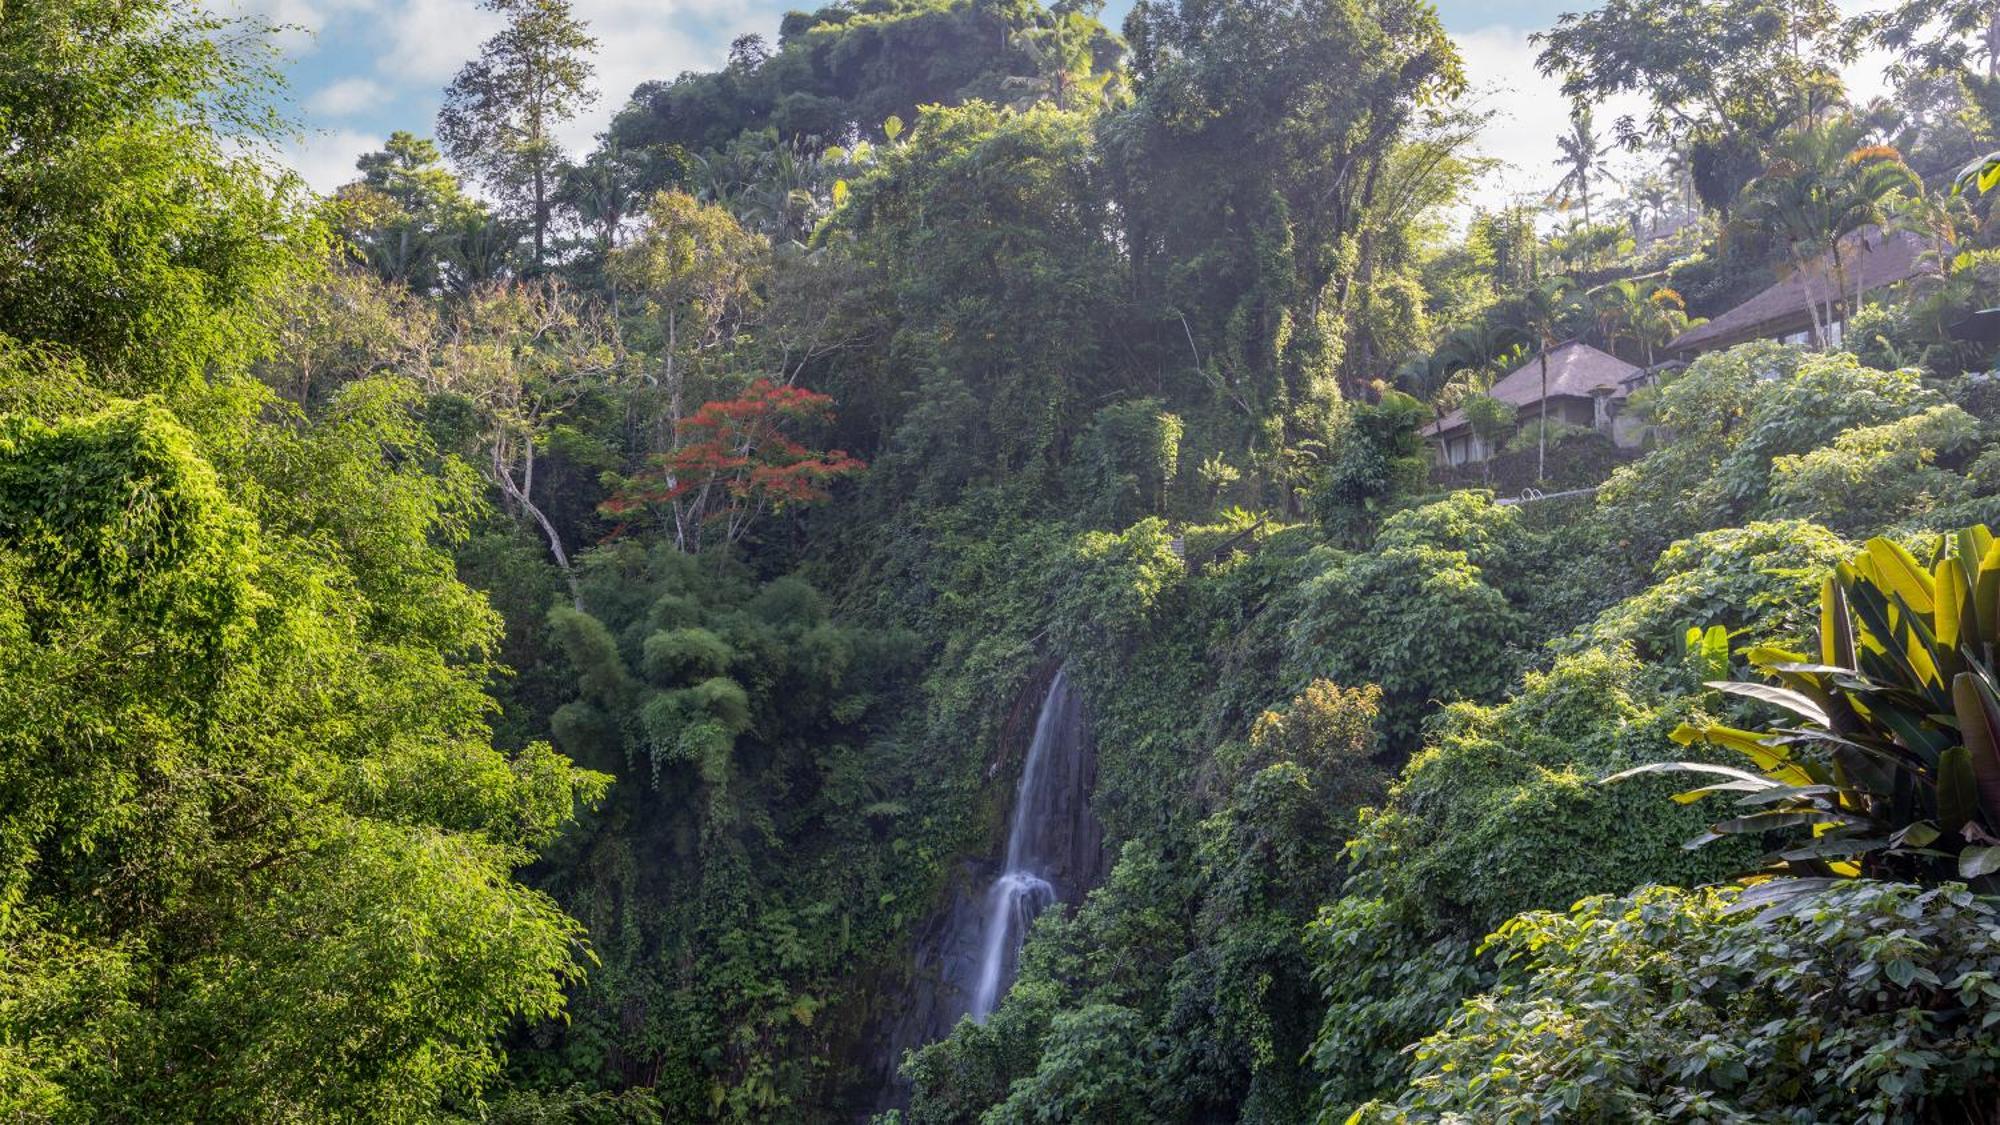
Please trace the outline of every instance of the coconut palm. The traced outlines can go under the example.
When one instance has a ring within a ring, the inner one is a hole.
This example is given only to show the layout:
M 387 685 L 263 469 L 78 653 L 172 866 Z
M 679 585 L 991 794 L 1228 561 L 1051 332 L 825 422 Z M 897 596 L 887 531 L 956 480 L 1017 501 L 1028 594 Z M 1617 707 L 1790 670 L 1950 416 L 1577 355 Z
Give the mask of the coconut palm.
M 1068 110 L 1074 103 L 1107 102 L 1116 96 L 1117 70 L 1094 71 L 1092 52 L 1096 21 L 1074 4 L 1057 2 L 1046 14 L 1046 22 L 1038 16 L 1030 26 L 1009 36 L 1009 45 L 1030 57 L 1036 73 L 1008 78 L 1005 84 L 1022 92 L 1015 100 L 1016 108 L 1025 108 L 1042 101 L 1052 101 L 1059 110 Z
M 1569 132 L 1556 138 L 1561 154 L 1553 163 L 1564 173 L 1551 194 L 1551 201 L 1566 207 L 1572 199 L 1580 203 L 1584 229 L 1589 230 L 1593 225 L 1591 215 L 1591 192 L 1593 184 L 1600 179 L 1614 179 L 1603 169 L 1603 158 L 1613 150 L 1613 145 L 1600 143 L 1594 130 L 1592 109 L 1586 104 L 1578 102 L 1572 112 Z
M 1894 148 L 1878 145 L 1860 146 L 1861 128 L 1850 119 L 1802 126 L 1779 140 L 1774 159 L 1749 187 L 1742 220 L 1761 224 L 1782 238 L 1806 287 L 1816 338 L 1823 345 L 1831 345 L 1833 327 L 1860 305 L 1861 271 L 1853 271 L 1854 291 L 1849 300 L 1848 269 L 1856 231 L 1888 223 L 1895 195 L 1921 190 L 1921 183 Z M 1824 261 L 1831 276 L 1814 277 L 1815 267 Z
M 1545 279 L 1521 294 L 1521 332 L 1538 351 L 1540 371 L 1540 416 L 1537 439 L 1537 479 L 1546 479 L 1546 454 L 1549 364 L 1548 352 L 1560 342 L 1560 331 L 1581 308 L 1575 285 L 1568 277 L 1557 276 Z

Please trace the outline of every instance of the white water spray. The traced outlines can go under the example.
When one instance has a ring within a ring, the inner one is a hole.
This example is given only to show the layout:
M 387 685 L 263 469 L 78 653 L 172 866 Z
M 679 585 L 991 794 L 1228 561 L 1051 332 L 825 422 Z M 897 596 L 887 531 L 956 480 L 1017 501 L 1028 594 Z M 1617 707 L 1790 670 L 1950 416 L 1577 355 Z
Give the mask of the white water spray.
M 1090 762 L 1080 700 L 1070 689 L 1065 670 L 1058 670 L 1048 689 L 1024 763 L 1013 808 L 1004 869 L 989 889 L 978 971 L 970 1009 L 971 1018 L 982 1024 L 999 1002 L 1016 973 L 1018 956 L 1033 920 L 1061 896 L 1055 880 L 1075 872 L 1054 869 L 1074 864 L 1081 844 L 1090 848 L 1101 847 L 1099 834 L 1088 808 Z

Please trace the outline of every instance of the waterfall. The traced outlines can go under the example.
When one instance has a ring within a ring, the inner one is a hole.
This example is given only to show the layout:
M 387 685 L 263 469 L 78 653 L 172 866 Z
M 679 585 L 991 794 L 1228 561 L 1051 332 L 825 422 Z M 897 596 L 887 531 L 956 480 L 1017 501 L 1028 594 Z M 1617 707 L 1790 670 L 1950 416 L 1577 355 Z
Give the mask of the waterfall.
M 879 1113 L 907 1107 L 910 1087 L 898 1069 L 906 1051 L 943 1039 L 966 1014 L 982 1024 L 1001 1001 L 1016 976 L 1020 951 L 1034 918 L 1057 903 L 1073 905 L 1097 885 L 1107 867 L 1103 833 L 1089 804 L 1096 780 L 1096 759 L 1083 702 L 1063 669 L 1058 668 L 1038 701 L 1025 693 L 1012 703 L 997 748 L 1008 755 L 1026 745 L 1010 813 L 1003 857 L 963 857 L 948 897 L 918 930 L 906 979 L 881 999 L 882 1013 L 867 1032 L 866 1069 L 880 1081 L 874 1108 Z
M 1000 1001 L 1016 972 L 1019 953 L 1034 918 L 1058 899 L 1076 900 L 1088 887 L 1081 882 L 1093 876 L 1102 850 L 1102 834 L 1087 803 L 1095 769 L 1080 699 L 1071 689 L 1065 669 L 1059 669 L 1050 683 L 1023 766 L 1016 792 L 1003 870 L 988 890 L 978 965 L 969 1012 L 975 1021 L 983 1023 Z

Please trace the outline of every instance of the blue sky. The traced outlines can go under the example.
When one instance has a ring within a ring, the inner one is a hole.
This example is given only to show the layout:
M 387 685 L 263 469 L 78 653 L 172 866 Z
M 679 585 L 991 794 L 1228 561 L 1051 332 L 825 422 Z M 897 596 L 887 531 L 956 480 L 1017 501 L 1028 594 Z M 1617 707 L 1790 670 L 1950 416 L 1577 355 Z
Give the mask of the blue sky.
M 399 127 L 429 136 L 443 86 L 497 24 L 474 0 L 222 0 L 294 29 L 284 35 L 294 108 L 306 131 L 282 153 L 315 189 L 327 190 L 354 177 L 353 161 Z M 1552 180 L 1553 138 L 1563 128 L 1567 107 L 1550 83 L 1534 74 L 1528 35 L 1586 0 L 1545 0 L 1506 4 L 1443 0 L 1438 9 L 1462 51 L 1480 102 L 1496 114 L 1483 140 L 1486 151 L 1508 163 L 1508 171 L 1487 183 L 1480 201 L 1498 203 L 1513 195 L 1543 191 Z M 778 19 L 788 8 L 816 6 L 817 0 L 573 0 L 598 39 L 599 102 L 568 129 L 566 139 L 574 150 L 585 150 L 637 82 L 719 66 L 733 37 L 753 31 L 774 39 Z M 1104 19 L 1116 27 L 1131 0 L 1110 0 Z M 1614 105 L 1599 109 L 1601 122 L 1631 107 Z

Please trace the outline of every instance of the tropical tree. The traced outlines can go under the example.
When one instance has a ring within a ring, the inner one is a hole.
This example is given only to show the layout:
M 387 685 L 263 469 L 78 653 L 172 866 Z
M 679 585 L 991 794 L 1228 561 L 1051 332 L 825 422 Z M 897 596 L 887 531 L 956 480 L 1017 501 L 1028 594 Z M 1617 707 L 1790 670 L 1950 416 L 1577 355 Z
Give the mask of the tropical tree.
M 1100 26 L 1097 20 L 1104 0 L 1057 0 L 1046 13 L 1033 15 L 1029 26 L 1011 35 L 1009 44 L 1033 60 L 1035 72 L 1032 76 L 1010 76 L 1007 84 L 1023 92 L 1016 104 L 1022 108 L 1042 100 L 1052 101 L 1059 110 L 1070 110 L 1073 104 L 1103 103 L 1118 90 L 1119 70 L 1112 68 L 1094 71 L 1095 53 Z
M 1175 312 L 1200 378 L 1242 409 L 1252 441 L 1267 441 L 1258 418 L 1281 402 L 1288 416 L 1278 443 L 1325 439 L 1341 361 L 1363 325 L 1353 316 L 1401 230 L 1369 229 L 1378 197 L 1387 195 L 1385 171 L 1403 141 L 1464 82 L 1457 53 L 1429 5 L 1406 0 L 1358 6 L 1339 2 L 1212 4 L 1202 0 L 1145 0 L 1126 20 L 1135 102 L 1106 133 L 1111 163 L 1123 169 L 1118 211 L 1138 293 Z M 1259 455 L 1275 465 L 1281 451 L 1265 447 Z
M 1640 178 L 1630 189 L 1635 227 L 1635 235 L 1657 231 L 1672 212 L 1670 205 L 1678 202 L 1679 190 L 1669 177 L 1658 174 L 1650 174 Z
M 681 423 L 673 450 L 656 458 L 653 467 L 623 483 L 601 507 L 606 514 L 623 520 L 649 509 L 670 509 L 677 547 L 690 553 L 702 549 L 704 529 L 714 528 L 728 546 L 738 543 L 762 515 L 818 504 L 831 497 L 826 488 L 834 481 L 860 472 L 865 465 L 841 450 L 818 451 L 808 448 L 795 435 L 796 427 L 831 423 L 833 401 L 829 396 L 759 378 L 735 399 L 707 402 Z
M 532 264 L 539 270 L 544 264 L 548 228 L 563 155 L 554 130 L 596 99 L 589 85 L 594 69 L 588 57 L 597 45 L 566 0 L 482 0 L 482 6 L 507 18 L 507 27 L 482 45 L 479 57 L 464 66 L 447 89 L 438 120 L 438 134 L 450 158 L 476 173 L 494 193 L 525 219 L 532 238 Z
M 473 291 L 453 316 L 444 322 L 436 347 L 415 362 L 417 374 L 432 395 L 445 396 L 470 407 L 476 431 L 473 461 L 500 496 L 503 509 L 534 526 L 546 539 L 552 559 L 575 593 L 577 580 L 560 531 L 536 496 L 535 479 L 539 450 L 570 408 L 618 371 L 621 357 L 615 329 L 593 303 L 552 279 L 488 284 Z
M 1520 331 L 1537 351 L 1540 379 L 1540 400 L 1537 442 L 1537 479 L 1546 479 L 1546 455 L 1548 416 L 1549 351 L 1560 342 L 1559 331 L 1582 307 L 1576 286 L 1569 278 L 1558 276 L 1545 279 L 1520 294 Z
M 607 253 L 617 246 L 622 228 L 643 202 L 636 185 L 644 171 L 639 161 L 610 139 L 579 164 L 567 164 L 562 168 L 555 198 L 595 238 L 599 253 Z
M 1560 16 L 1554 29 L 1533 36 L 1543 49 L 1536 63 L 1543 73 L 1559 77 L 1568 98 L 1600 100 L 1622 93 L 1642 93 L 1650 103 L 1646 115 L 1618 122 L 1619 140 L 1632 148 L 1648 141 L 1685 150 L 1694 187 L 1708 208 L 1727 213 L 1742 186 L 1762 167 L 1765 148 L 1783 129 L 1838 101 L 1841 88 L 1838 73 L 1843 48 L 1839 5 L 1832 0 L 1696 0 L 1665 5 L 1645 0 L 1611 0 L 1595 9 Z
M 1619 279 L 1591 293 L 1599 331 L 1609 348 L 1615 352 L 1621 340 L 1632 345 L 1634 359 L 1650 367 L 1655 361 L 1655 350 L 1685 329 L 1688 321 L 1683 300 L 1676 291 L 1661 285 L 1648 285 L 1629 279 Z
M 1603 158 L 1613 150 L 1613 145 L 1600 142 L 1593 126 L 1591 107 L 1579 101 L 1572 109 L 1569 131 L 1556 138 L 1560 155 L 1553 163 L 1564 173 L 1551 194 L 1551 199 L 1566 205 L 1571 198 L 1579 202 L 1585 229 L 1592 227 L 1591 194 L 1593 183 L 1602 178 L 1610 178 L 1603 166 Z
M 1775 159 L 1749 187 L 1742 219 L 1763 225 L 1783 238 L 1795 269 L 1804 280 L 1813 317 L 1815 336 L 1824 347 L 1832 345 L 1834 326 L 1861 306 L 1861 272 L 1854 271 L 1855 288 L 1850 290 L 1848 265 L 1857 253 L 1868 253 L 1868 245 L 1850 237 L 1866 228 L 1881 228 L 1890 218 L 1892 198 L 1906 191 L 1921 191 L 1921 184 L 1894 149 L 1883 146 L 1858 146 L 1860 129 L 1851 119 L 1804 126 L 1787 134 L 1777 145 Z
M 1465 396 L 1461 405 L 1473 433 L 1487 453 L 1481 467 L 1490 475 L 1492 452 L 1497 450 L 1513 430 L 1517 416 L 1517 408 L 1482 392 Z
M 456 234 L 466 223 L 482 219 L 485 207 L 465 194 L 457 177 L 444 166 L 436 143 L 399 130 L 390 136 L 382 150 L 360 156 L 356 165 L 363 177 L 336 190 L 333 213 L 336 228 L 363 263 L 385 280 L 403 284 L 419 293 L 438 293 L 452 286 L 458 259 Z
M 2000 83 L 2000 5 L 1990 0 L 1905 0 L 1883 11 L 1870 13 L 1858 21 L 1860 29 L 1872 34 L 1878 45 L 1896 53 L 1902 64 L 1925 71 L 1974 73 L 1989 83 Z
M 351 336 L 317 334 L 356 291 L 319 273 L 331 255 L 303 200 L 257 157 L 278 139 L 262 33 L 179 0 L 28 0 L 0 23 L 0 437 L 0 831 L 0 1118 L 12 1121 L 423 1121 L 477 1105 L 502 1069 L 501 1034 L 518 1019 L 556 1016 L 587 959 L 580 925 L 515 877 L 604 786 L 537 742 L 501 751 L 486 724 L 498 615 L 456 576 L 451 553 L 479 512 L 477 478 L 437 444 L 421 399 L 404 379 L 355 377 L 303 409 L 249 377 L 253 359 L 314 336 L 319 371 L 370 372 L 377 363 Z
M 266 40 L 250 29 L 174 0 L 40 0 L 8 6 L 0 27 L 0 231 L 0 337 L 55 348 L 86 363 L 99 377 L 138 392 L 168 389 L 200 376 L 211 364 L 239 359 L 259 329 L 258 296 L 305 261 L 317 263 L 301 211 L 286 205 L 287 185 L 241 150 L 274 141 L 282 124 L 273 114 Z

